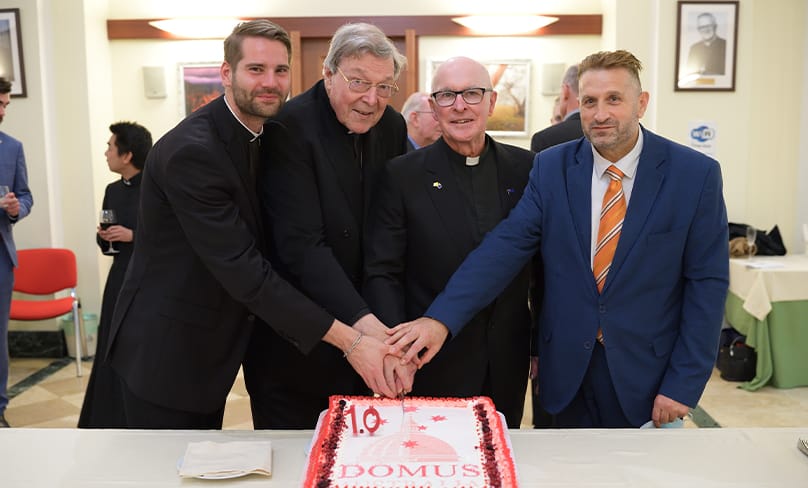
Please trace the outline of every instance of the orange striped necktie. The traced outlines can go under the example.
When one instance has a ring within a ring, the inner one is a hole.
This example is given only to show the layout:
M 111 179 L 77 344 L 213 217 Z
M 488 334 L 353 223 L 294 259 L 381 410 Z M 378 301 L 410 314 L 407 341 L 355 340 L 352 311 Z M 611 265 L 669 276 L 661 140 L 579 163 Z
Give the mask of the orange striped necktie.
M 593 263 L 593 271 L 599 293 L 602 291 L 619 239 L 627 206 L 623 191 L 622 182 L 624 175 L 616 166 L 612 165 L 605 171 L 611 180 L 604 196 L 600 218 L 597 243 Z

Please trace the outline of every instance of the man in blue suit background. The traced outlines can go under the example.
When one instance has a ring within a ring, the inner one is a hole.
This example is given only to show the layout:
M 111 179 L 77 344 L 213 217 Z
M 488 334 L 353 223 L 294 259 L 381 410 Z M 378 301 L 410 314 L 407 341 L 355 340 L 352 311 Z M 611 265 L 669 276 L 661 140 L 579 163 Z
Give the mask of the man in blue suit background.
M 8 341 L 7 337 L 10 305 L 14 281 L 13 270 L 17 262 L 16 250 L 12 233 L 12 225 L 29 214 L 33 202 L 27 180 L 27 172 L 22 144 L 17 140 L 0 130 L 0 204 L 0 428 L 9 426 L 4 415 L 9 400 L 7 394 L 8 368 Z M 0 76 L 0 124 L 4 117 L 6 108 L 10 102 L 11 83 Z
M 537 154 L 527 187 L 519 203 L 468 257 L 421 319 L 399 325 L 390 332 L 391 353 L 412 345 L 401 361 L 428 362 L 438 351 L 450 333 L 454 336 L 475 312 L 489 303 L 539 248 L 544 258 L 545 293 L 539 321 L 539 381 L 543 408 L 556 416 L 558 427 L 637 427 L 652 419 L 656 427 L 683 418 L 698 401 L 710 376 L 715 357 L 728 283 L 728 227 L 719 165 L 715 160 L 643 129 L 638 122 L 648 105 L 649 94 L 642 91 L 639 75 L 641 64 L 630 52 L 616 51 L 591 54 L 580 64 L 579 89 L 582 124 L 586 138 L 555 146 Z M 614 166 L 622 176 L 622 192 L 627 208 L 615 235 L 616 247 L 603 283 L 598 284 L 593 273 L 603 202 Z

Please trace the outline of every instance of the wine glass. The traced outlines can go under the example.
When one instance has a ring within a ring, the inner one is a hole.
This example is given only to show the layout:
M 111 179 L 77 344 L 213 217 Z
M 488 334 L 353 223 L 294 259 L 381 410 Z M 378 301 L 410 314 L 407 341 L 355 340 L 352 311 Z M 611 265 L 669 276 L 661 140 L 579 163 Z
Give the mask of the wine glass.
M 748 259 L 751 259 L 753 252 L 753 247 L 755 243 L 756 239 L 757 231 L 753 226 L 747 226 L 746 233 L 746 241 L 749 248 L 749 252 Z
M 103 230 L 107 230 L 111 226 L 117 224 L 117 217 L 115 211 L 111 209 L 103 209 L 100 213 L 100 226 Z M 116 254 L 121 252 L 114 247 L 114 243 L 108 240 L 108 247 L 106 251 L 103 251 L 104 254 Z

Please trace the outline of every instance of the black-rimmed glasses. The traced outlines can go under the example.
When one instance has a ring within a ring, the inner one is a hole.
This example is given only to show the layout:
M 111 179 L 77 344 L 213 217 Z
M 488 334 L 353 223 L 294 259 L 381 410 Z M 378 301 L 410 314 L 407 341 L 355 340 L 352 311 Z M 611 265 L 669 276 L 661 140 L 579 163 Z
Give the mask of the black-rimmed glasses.
M 369 92 L 370 88 L 375 87 L 377 96 L 384 98 L 389 98 L 400 89 L 395 84 L 379 83 L 372 83 L 368 81 L 359 79 L 348 79 L 338 66 L 337 70 L 347 84 L 350 91 L 357 93 L 364 93 Z
M 430 95 L 438 106 L 444 107 L 448 107 L 454 104 L 456 99 L 457 95 L 461 95 L 462 99 L 468 104 L 473 105 L 479 104 L 483 99 L 486 92 L 493 91 L 490 89 L 476 87 L 458 91 L 448 90 L 443 90 L 434 92 Z

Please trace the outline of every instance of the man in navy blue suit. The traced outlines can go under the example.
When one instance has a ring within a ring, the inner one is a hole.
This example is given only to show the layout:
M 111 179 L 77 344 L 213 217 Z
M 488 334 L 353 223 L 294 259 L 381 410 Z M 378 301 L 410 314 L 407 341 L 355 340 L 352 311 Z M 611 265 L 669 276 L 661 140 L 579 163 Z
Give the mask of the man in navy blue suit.
M 391 353 L 411 345 L 401 361 L 428 362 L 439 350 L 449 334 L 456 335 L 474 313 L 489 303 L 539 248 L 543 256 L 545 288 L 539 323 L 539 377 L 545 409 L 556 417 L 558 427 L 611 428 L 637 427 L 652 419 L 656 427 L 683 418 L 699 401 L 714 364 L 728 283 L 728 229 L 719 164 L 711 158 L 652 133 L 639 125 L 650 95 L 642 91 L 639 75 L 641 64 L 630 52 L 616 51 L 591 54 L 580 64 L 579 89 L 582 123 L 586 138 L 555 146 L 537 154 L 527 187 L 519 203 L 469 256 L 421 319 L 399 325 L 390 333 Z M 598 284 L 593 273 L 602 206 L 615 167 L 622 176 L 622 193 L 627 206 L 604 283 Z
M 14 280 L 13 269 L 18 261 L 12 233 L 12 225 L 28 215 L 33 204 L 31 193 L 28 187 L 26 166 L 22 145 L 18 140 L 0 131 L 0 184 L 3 188 L 0 192 L 0 427 L 9 427 L 4 415 L 9 400 L 6 394 L 8 375 L 8 348 L 7 335 L 10 305 Z M 2 122 L 6 108 L 10 102 L 11 83 L 4 78 L 0 78 L 0 122 Z

